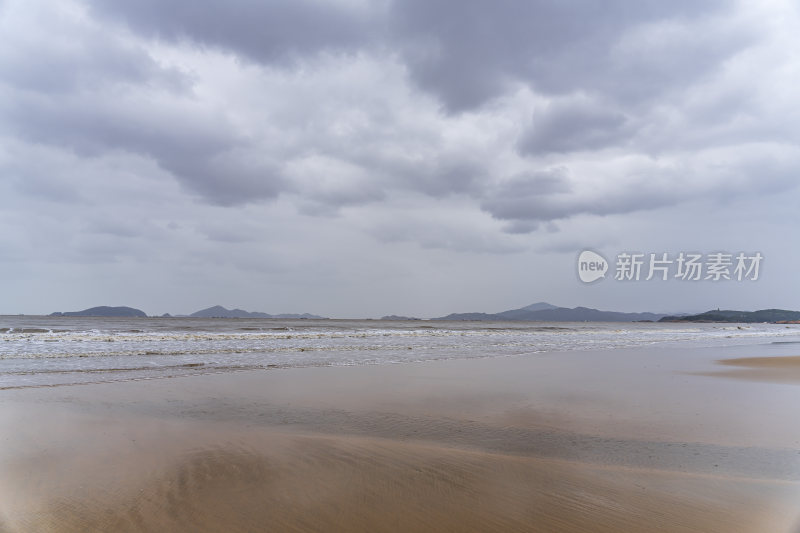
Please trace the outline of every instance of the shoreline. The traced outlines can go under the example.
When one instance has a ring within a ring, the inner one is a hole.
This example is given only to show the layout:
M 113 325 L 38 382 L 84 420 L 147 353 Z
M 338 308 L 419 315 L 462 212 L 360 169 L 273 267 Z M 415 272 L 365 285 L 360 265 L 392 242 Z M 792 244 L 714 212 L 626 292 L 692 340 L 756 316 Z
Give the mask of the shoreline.
M 721 353 L 790 352 L 794 347 L 750 347 L 695 349 L 671 348 L 570 352 L 502 358 L 466 359 L 352 367 L 314 367 L 199 375 L 190 377 L 0 391 L 0 469 L 0 532 L 36 530 L 62 532 L 99 530 L 252 531 L 275 529 L 350 531 L 528 531 L 537 529 L 564 531 L 791 531 L 797 517 L 795 503 L 800 487 L 800 431 L 785 422 L 794 415 L 787 399 L 796 398 L 800 387 L 681 375 L 685 371 L 712 368 Z M 783 410 L 750 405 L 743 391 Z

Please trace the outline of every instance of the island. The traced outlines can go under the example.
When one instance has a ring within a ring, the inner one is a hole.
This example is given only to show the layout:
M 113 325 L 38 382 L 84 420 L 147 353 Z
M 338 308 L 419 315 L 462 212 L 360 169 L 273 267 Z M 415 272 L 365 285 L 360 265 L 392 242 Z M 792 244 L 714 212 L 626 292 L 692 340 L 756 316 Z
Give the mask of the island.
M 80 311 L 62 312 L 55 312 L 50 314 L 50 316 L 77 317 L 147 317 L 146 313 L 138 309 L 124 306 L 110 307 L 112 306 L 99 306 Z
M 665 316 L 658 321 L 663 322 L 714 322 L 737 323 L 797 323 L 800 319 L 800 311 L 796 311 L 777 309 L 767 309 L 755 311 L 723 310 L 717 309 L 694 315 L 680 316 Z
M 525 307 L 492 314 L 479 312 L 465 313 L 454 313 L 435 320 L 488 321 L 533 321 L 556 322 L 584 322 L 588 321 L 609 322 L 657 321 L 666 315 L 648 312 L 634 313 L 607 311 L 584 307 L 566 308 L 553 305 L 546 302 L 538 302 Z
M 189 317 L 198 318 L 267 318 L 290 319 L 326 319 L 324 317 L 307 313 L 297 314 L 287 313 L 289 314 L 270 314 L 262 312 L 251 312 L 240 309 L 228 309 L 220 305 L 216 305 L 190 314 Z

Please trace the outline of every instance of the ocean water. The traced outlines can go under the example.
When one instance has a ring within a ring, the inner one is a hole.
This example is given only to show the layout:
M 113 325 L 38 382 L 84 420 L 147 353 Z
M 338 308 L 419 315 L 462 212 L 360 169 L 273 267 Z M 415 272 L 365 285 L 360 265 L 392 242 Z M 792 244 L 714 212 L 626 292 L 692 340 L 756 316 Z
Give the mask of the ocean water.
M 186 318 L 102 318 L 27 316 L 1 316 L 0 321 L 0 389 L 175 377 L 186 375 L 260 369 L 315 366 L 383 364 L 461 358 L 501 357 L 580 350 L 598 350 L 657 345 L 720 346 L 765 342 L 800 342 L 800 327 L 770 324 L 578 323 L 405 321 L 357 320 L 204 319 Z

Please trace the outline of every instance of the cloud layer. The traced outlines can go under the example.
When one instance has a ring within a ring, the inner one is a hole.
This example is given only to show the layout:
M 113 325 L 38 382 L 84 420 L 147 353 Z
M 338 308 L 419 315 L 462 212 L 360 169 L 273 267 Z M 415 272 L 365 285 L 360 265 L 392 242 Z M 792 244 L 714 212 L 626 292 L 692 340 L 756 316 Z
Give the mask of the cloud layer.
M 468 266 L 462 281 L 474 280 L 486 256 L 527 261 L 538 250 L 565 250 L 595 228 L 635 227 L 644 216 L 679 221 L 693 213 L 742 203 L 755 218 L 767 213 L 776 194 L 796 198 L 800 135 L 793 88 L 800 80 L 796 58 L 798 13 L 793 3 L 668 2 L 450 1 L 279 0 L 264 2 L 69 0 L 55 4 L 36 1 L 6 0 L 0 6 L 0 159 L 4 209 L 1 239 L 7 261 L 71 264 L 78 279 L 95 264 L 148 265 L 184 280 L 195 264 L 212 264 L 228 277 L 241 272 L 268 272 L 297 289 L 283 296 L 289 303 L 304 284 L 289 280 L 289 270 L 320 277 L 319 261 L 331 262 L 323 277 L 345 283 L 357 249 L 399 264 L 411 261 L 435 270 L 453 262 Z M 698 233 L 696 247 L 712 245 L 713 233 Z M 356 304 L 326 311 L 356 312 Z M 202 284 L 214 275 L 195 273 Z

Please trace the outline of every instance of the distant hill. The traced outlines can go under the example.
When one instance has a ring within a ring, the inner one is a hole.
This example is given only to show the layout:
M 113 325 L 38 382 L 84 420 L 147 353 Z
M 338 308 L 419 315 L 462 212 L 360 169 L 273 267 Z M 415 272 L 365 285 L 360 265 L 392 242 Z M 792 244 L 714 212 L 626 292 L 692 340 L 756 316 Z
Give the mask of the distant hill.
M 783 322 L 796 321 L 800 320 L 800 311 L 795 311 L 776 309 L 766 309 L 755 311 L 719 310 L 713 310 L 694 315 L 680 316 L 666 316 L 660 319 L 661 322 L 727 322 L 750 323 L 775 322 Z
M 538 302 L 519 309 L 509 310 L 497 314 L 504 318 L 502 319 L 511 320 L 520 319 L 525 320 L 525 318 L 516 318 L 519 317 L 524 317 L 533 312 L 552 310 L 559 309 L 559 307 L 545 302 Z
M 90 317 L 147 317 L 146 313 L 138 309 L 122 306 L 117 307 L 99 306 L 80 311 L 68 312 L 54 312 L 49 316 L 67 316 Z
M 476 312 L 472 313 L 455 313 L 437 319 L 444 320 L 509 321 L 574 321 L 578 322 L 587 321 L 619 322 L 656 321 L 662 318 L 665 314 L 647 313 L 629 313 L 606 311 L 583 307 L 570 308 L 558 307 L 545 302 L 540 302 L 518 309 L 510 310 L 492 314 Z
M 323 317 L 306 313 L 300 314 L 276 314 L 274 315 L 261 312 L 250 312 L 239 309 L 234 309 L 230 310 L 220 305 L 216 305 L 193 313 L 188 316 L 199 318 L 272 318 L 295 319 L 323 319 Z
M 421 320 L 420 318 L 403 316 L 395 315 L 387 315 L 389 316 L 384 316 L 379 320 L 387 320 L 404 321 L 417 320 Z

